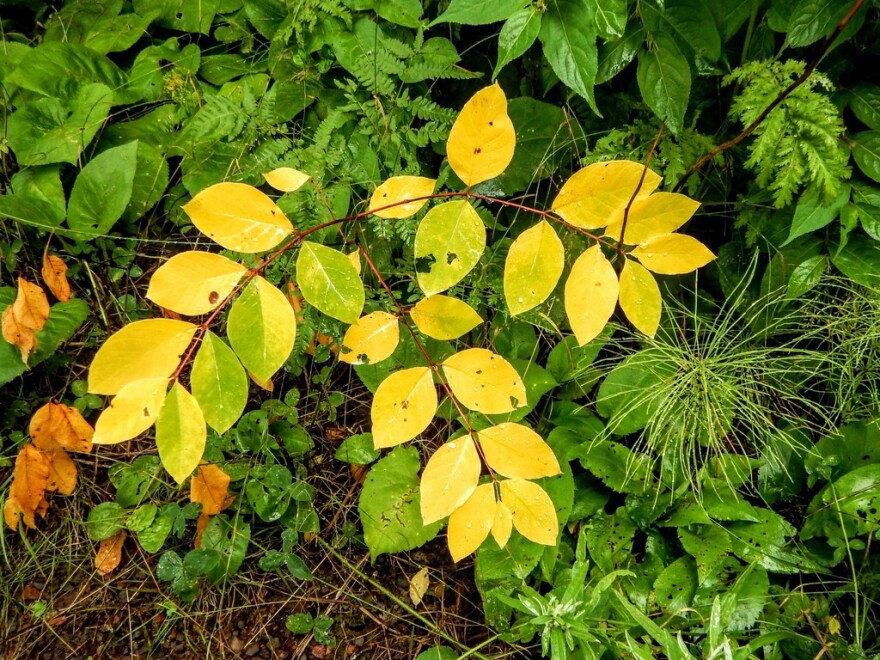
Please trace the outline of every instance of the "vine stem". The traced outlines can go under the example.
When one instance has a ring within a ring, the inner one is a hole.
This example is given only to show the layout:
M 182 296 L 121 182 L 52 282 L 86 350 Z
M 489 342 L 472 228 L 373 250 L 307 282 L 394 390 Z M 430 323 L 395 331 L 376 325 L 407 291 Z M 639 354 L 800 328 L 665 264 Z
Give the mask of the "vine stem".
M 617 253 L 620 259 L 625 260 L 623 248 L 625 235 L 626 231 L 631 207 L 643 185 L 650 163 L 657 148 L 664 129 L 664 124 L 662 121 L 660 126 L 647 154 L 639 181 L 626 206 L 624 211 L 619 240 L 616 247 Z
M 838 23 L 834 30 L 823 43 L 816 57 L 810 62 L 801 75 L 786 87 L 758 116 L 755 120 L 736 136 L 717 146 L 702 156 L 691 166 L 677 183 L 672 191 L 679 192 L 691 176 L 722 152 L 740 143 L 765 121 L 771 112 L 778 106 L 793 92 L 807 80 L 830 49 L 834 42 L 840 35 L 864 3 L 864 0 L 855 0 L 848 12 Z

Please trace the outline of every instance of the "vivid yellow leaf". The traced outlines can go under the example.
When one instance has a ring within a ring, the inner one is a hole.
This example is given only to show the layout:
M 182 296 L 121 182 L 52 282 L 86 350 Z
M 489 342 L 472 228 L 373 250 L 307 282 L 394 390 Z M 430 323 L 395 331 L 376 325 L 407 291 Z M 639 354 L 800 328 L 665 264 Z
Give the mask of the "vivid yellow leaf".
M 621 308 L 628 319 L 637 329 L 650 337 L 654 336 L 659 325 L 662 307 L 662 298 L 657 282 L 651 273 L 641 265 L 631 260 L 627 259 L 620 275 L 619 292 L 619 300 Z
M 554 289 L 564 268 L 564 249 L 561 241 L 546 219 L 521 233 L 510 247 L 505 264 L 503 284 L 505 297 L 512 316 L 532 309 L 543 302 Z
M 386 359 L 393 353 L 399 342 L 399 323 L 397 317 L 386 312 L 378 311 L 362 317 L 353 325 L 348 328 L 343 340 L 342 349 L 339 354 L 339 359 L 344 362 L 355 365 L 364 364 L 374 364 Z
M 95 565 L 96 571 L 100 576 L 105 576 L 111 573 L 118 567 L 121 562 L 122 556 L 122 549 L 124 542 L 127 537 L 127 530 L 121 529 L 114 535 L 101 541 L 95 557 Z
M 425 526 L 448 516 L 467 501 L 476 488 L 481 470 L 481 463 L 473 439 L 468 435 L 448 442 L 440 447 L 430 458 L 424 469 L 420 484 L 420 495 L 421 513 Z
M 433 382 L 430 367 L 415 367 L 394 372 L 380 384 L 374 396 L 371 409 L 372 429 L 374 445 L 377 449 L 392 447 L 413 438 L 426 429 L 431 422 L 438 406 L 437 394 Z
M 441 364 L 447 382 L 456 398 L 467 408 L 487 414 L 497 414 L 509 412 L 525 405 L 527 401 L 524 383 L 512 365 L 499 355 L 489 350 L 480 348 L 462 350 L 447 359 Z
M 488 466 L 494 471 L 508 478 L 533 479 L 558 475 L 561 470 L 558 462 L 551 448 L 535 431 L 517 423 L 503 423 L 478 432 L 477 436 L 483 456 Z
M 357 275 L 361 275 L 362 268 L 360 256 L 360 251 L 356 249 L 346 255 L 349 259 L 354 267 Z
M 268 184 L 273 188 L 284 193 L 293 192 L 297 190 L 310 180 L 309 175 L 290 167 L 281 167 L 273 170 L 263 175 Z
M 698 202 L 682 194 L 659 192 L 633 202 L 627 217 L 627 223 L 624 241 L 627 245 L 641 244 L 656 237 L 675 231 L 691 218 L 699 206 Z M 606 228 L 605 235 L 615 240 L 619 240 L 623 222 L 624 210 Z
M 453 561 L 457 562 L 477 550 L 492 529 L 496 504 L 493 483 L 487 483 L 477 487 L 465 503 L 450 514 L 447 531 L 447 542 Z
M 204 314 L 216 308 L 233 290 L 235 286 L 248 270 L 244 266 L 221 255 L 206 252 L 188 251 L 173 256 L 158 268 L 151 278 L 146 297 L 162 307 L 184 315 L 197 315 Z
M 414 240 L 417 281 L 427 296 L 441 292 L 453 286 L 469 273 L 478 262 L 486 245 L 486 231 L 483 221 L 467 200 L 455 200 L 433 207 L 419 223 Z
M 195 399 L 180 383 L 176 381 L 166 397 L 156 422 L 156 444 L 162 465 L 178 484 L 182 483 L 198 466 L 205 449 L 207 429 L 203 414 Z
M 77 482 L 77 471 L 76 464 L 63 448 L 58 447 L 47 452 L 44 452 L 44 456 L 49 468 L 49 478 L 46 485 L 46 492 L 59 492 L 65 495 L 70 495 L 74 492 Z
M 595 245 L 584 252 L 576 261 L 566 282 L 564 292 L 565 307 L 569 322 L 579 345 L 583 345 L 598 336 L 608 322 L 614 311 L 618 297 L 618 279 L 613 267 L 602 252 L 599 246 Z
M 276 247 L 283 239 L 292 233 L 293 227 L 279 207 L 267 196 L 252 186 L 240 183 L 224 182 L 213 185 L 197 194 L 183 209 L 198 229 L 217 243 L 228 249 L 246 253 L 262 252 Z
M 439 294 L 435 294 L 427 297 L 416 303 L 410 311 L 410 316 L 419 330 L 426 335 L 435 339 L 442 340 L 456 339 L 479 325 L 483 320 L 475 310 L 465 302 L 455 298 Z
M 56 298 L 62 302 L 66 302 L 70 300 L 71 296 L 71 291 L 69 283 L 66 276 L 66 272 L 68 268 L 66 264 L 60 257 L 53 255 L 45 254 L 43 260 L 43 264 L 41 273 L 45 284 Z
M 96 421 L 93 444 L 113 444 L 134 438 L 151 427 L 159 415 L 166 393 L 168 382 L 168 377 L 140 379 L 124 385 Z
M 507 98 L 498 83 L 477 92 L 464 106 L 450 131 L 447 146 L 447 157 L 453 170 L 467 187 L 496 177 L 503 173 L 513 158 L 516 139 L 514 127 L 507 113 Z
M 551 205 L 551 209 L 572 225 L 587 229 L 604 227 L 621 213 L 637 188 L 644 168 L 643 164 L 625 160 L 595 163 L 580 170 L 568 179 Z M 636 198 L 646 197 L 657 188 L 661 180 L 659 176 L 649 169 Z
M 493 525 L 491 531 L 496 542 L 501 548 L 505 547 L 510 537 L 512 530 L 512 515 L 510 510 L 505 503 L 498 499 L 494 511 Z
M 35 445 L 44 451 L 48 451 L 57 447 L 80 452 L 90 452 L 92 448 L 92 438 L 94 434 L 94 429 L 82 416 L 78 409 L 66 405 L 49 402 L 37 410 L 32 416 L 29 426 L 29 434 Z
M 430 196 L 433 192 L 437 180 L 418 176 L 396 176 L 386 180 L 376 189 L 371 198 L 369 208 L 376 216 L 386 219 L 400 219 L 410 217 L 419 211 L 426 203 L 428 199 L 416 199 Z
M 35 516 L 44 500 L 44 496 L 50 473 L 49 463 L 43 453 L 32 444 L 27 443 L 19 452 L 15 462 L 7 504 L 10 510 L 4 513 L 7 523 L 12 529 L 16 529 L 18 514 L 22 514 L 22 519 L 26 526 L 36 528 Z
M 231 479 L 221 468 L 213 464 L 208 464 L 203 461 L 199 466 L 198 471 L 192 478 L 190 498 L 192 502 L 196 502 L 202 505 L 201 513 L 210 516 L 218 514 L 231 505 L 235 498 L 229 495 L 228 489 Z
M 545 545 L 555 545 L 558 533 L 558 520 L 554 505 L 548 494 L 537 484 L 531 481 L 519 479 L 508 479 L 500 482 L 499 488 L 502 500 L 510 511 L 514 527 L 525 537 L 533 542 Z
M 639 260 L 648 270 L 660 274 L 684 274 L 695 270 L 707 264 L 717 257 L 704 245 L 693 237 L 682 234 L 668 234 L 648 241 L 632 250 L 631 255 Z
M 167 378 L 176 370 L 182 356 L 191 342 L 197 328 L 193 323 L 172 319 L 147 319 L 131 323 L 109 337 L 95 355 L 88 373 L 88 385 L 90 393 L 114 395 L 118 393 L 127 383 L 146 378 Z

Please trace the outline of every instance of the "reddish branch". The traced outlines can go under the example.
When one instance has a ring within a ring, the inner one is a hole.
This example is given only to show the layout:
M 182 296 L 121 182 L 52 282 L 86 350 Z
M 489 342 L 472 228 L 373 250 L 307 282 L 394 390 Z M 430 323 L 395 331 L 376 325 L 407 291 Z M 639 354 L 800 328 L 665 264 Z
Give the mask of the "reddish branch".
M 619 239 L 616 249 L 619 257 L 624 260 L 623 245 L 631 207 L 643 185 L 651 161 L 658 145 L 664 129 L 664 125 L 662 122 L 647 154 L 639 181 L 626 206 L 624 212 Z

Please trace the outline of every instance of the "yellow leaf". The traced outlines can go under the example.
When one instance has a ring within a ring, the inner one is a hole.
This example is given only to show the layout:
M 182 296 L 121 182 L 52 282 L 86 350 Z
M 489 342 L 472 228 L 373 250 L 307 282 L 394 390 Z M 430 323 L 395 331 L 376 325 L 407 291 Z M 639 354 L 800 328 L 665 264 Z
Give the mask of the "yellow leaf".
M 190 498 L 192 502 L 196 502 L 202 505 L 201 513 L 209 516 L 218 514 L 231 505 L 235 498 L 229 496 L 228 489 L 231 479 L 222 469 L 215 465 L 202 462 L 191 481 L 191 491 Z
M 509 540 L 512 530 L 512 515 L 510 510 L 505 503 L 498 499 L 494 511 L 494 517 L 491 531 L 494 538 L 499 547 L 504 548 Z
M 662 301 L 660 290 L 656 281 L 649 271 L 639 264 L 627 259 L 620 275 L 619 294 L 619 300 L 621 308 L 628 319 L 637 329 L 650 337 L 654 336 L 659 325 L 661 315 Z
M 467 501 L 476 488 L 481 470 L 481 463 L 473 440 L 469 435 L 448 442 L 440 447 L 428 461 L 424 469 L 420 484 L 420 493 L 421 513 L 424 525 L 428 525 L 448 516 Z
M 203 455 L 206 442 L 207 426 L 202 412 L 194 397 L 177 381 L 172 387 L 165 399 L 156 423 L 156 443 L 161 463 L 178 484 L 182 483 L 197 467 Z
M 378 311 L 362 317 L 354 325 L 350 326 L 345 335 L 343 341 L 342 349 L 339 354 L 339 359 L 344 362 L 355 365 L 364 364 L 374 364 L 386 359 L 393 353 L 399 342 L 399 325 L 397 317 L 386 312 Z
M 659 236 L 675 231 L 691 218 L 699 206 L 698 202 L 682 194 L 659 192 L 645 198 L 634 201 L 629 211 L 624 242 L 629 245 L 640 244 Z M 623 221 L 623 211 L 607 227 L 605 235 L 615 240 L 619 240 Z
M 637 188 L 644 168 L 643 164 L 625 160 L 595 163 L 576 172 L 563 186 L 552 204 L 551 209 L 572 225 L 587 229 L 604 227 L 621 213 Z M 661 178 L 649 168 L 636 199 L 648 196 L 660 184 Z
M 346 255 L 349 259 L 354 267 L 357 274 L 360 275 L 362 270 L 360 255 L 360 251 L 356 249 Z
M 62 302 L 66 302 L 70 300 L 71 296 L 71 291 L 69 283 L 66 276 L 66 272 L 68 268 L 66 264 L 60 257 L 53 255 L 45 254 L 43 259 L 42 274 L 43 279 L 46 285 L 55 297 Z
M 29 429 L 29 434 L 35 445 L 39 448 L 46 451 L 59 447 L 70 450 L 84 452 L 90 452 L 92 448 L 92 438 L 94 434 L 94 430 L 77 409 L 66 405 L 49 402 L 36 411 L 30 420 Z
M 608 322 L 616 306 L 619 288 L 617 274 L 597 244 L 584 252 L 574 263 L 564 289 L 565 309 L 571 326 L 580 347 L 598 336 Z
M 167 378 L 176 370 L 182 356 L 191 342 L 196 329 L 195 325 L 188 322 L 170 319 L 148 319 L 131 323 L 109 337 L 94 357 L 88 373 L 88 391 L 92 393 L 113 395 L 118 393 L 127 383 L 146 378 Z
M 534 431 L 518 423 L 503 423 L 478 432 L 477 436 L 485 461 L 491 469 L 508 478 L 533 479 L 557 475 L 561 472 L 559 464 L 549 445 Z
M 122 548 L 128 532 L 124 529 L 121 529 L 114 535 L 101 541 L 95 557 L 95 564 L 96 572 L 102 576 L 106 576 L 115 570 L 121 562 L 122 556 Z
M 478 262 L 486 245 L 486 232 L 484 222 L 467 200 L 456 200 L 433 207 L 419 223 L 414 240 L 414 251 L 417 262 L 416 271 L 417 281 L 426 295 L 438 293 L 456 285 Z
M 536 225 L 521 233 L 511 246 L 506 260 L 503 280 L 504 292 L 511 315 L 516 315 L 532 309 L 543 302 L 554 289 L 563 271 L 565 255 L 563 245 L 556 233 L 546 220 L 542 220 Z
M 184 315 L 200 315 L 215 309 L 231 292 L 247 270 L 240 264 L 220 255 L 207 252 L 188 251 L 173 256 L 158 268 L 151 278 L 146 297 L 162 307 Z
M 468 332 L 484 321 L 473 308 L 462 300 L 443 295 L 436 294 L 419 301 L 410 311 L 410 315 L 413 321 L 420 331 L 430 337 L 440 340 L 448 340 L 455 339 Z
M 268 184 L 273 188 L 284 193 L 292 192 L 297 190 L 310 180 L 310 176 L 293 168 L 287 167 L 281 167 L 273 170 L 263 175 Z
M 282 211 L 268 196 L 251 186 L 242 183 L 224 182 L 213 185 L 197 194 L 183 209 L 198 229 L 217 243 L 228 249 L 246 253 L 262 252 L 276 247 L 283 239 L 292 233 L 293 227 Z
M 443 362 L 442 367 L 448 384 L 456 398 L 467 408 L 487 414 L 497 414 L 509 412 L 525 405 L 527 401 L 524 383 L 512 365 L 502 357 L 486 349 L 474 348 L 460 351 Z
M 514 527 L 525 537 L 533 542 L 545 545 L 555 545 L 558 533 L 558 520 L 554 505 L 548 494 L 536 483 L 520 479 L 508 479 L 500 482 L 500 492 L 502 500 L 510 510 Z
M 409 581 L 409 593 L 410 599 L 414 606 L 419 605 L 427 591 L 430 583 L 429 578 L 428 567 L 422 567 Z
M 453 561 L 457 562 L 463 558 L 475 552 L 487 537 L 492 527 L 496 504 L 493 483 L 487 483 L 477 487 L 465 503 L 450 514 L 447 532 L 447 542 Z
M 138 379 L 125 385 L 113 399 L 110 404 L 101 414 L 96 422 L 94 435 L 91 441 L 95 444 L 113 444 L 134 438 L 151 427 L 159 415 L 166 393 L 168 377 Z
M 414 176 L 395 176 L 385 181 L 376 189 L 371 198 L 369 208 L 376 216 L 386 219 L 400 219 L 410 217 L 419 211 L 428 200 L 416 198 L 427 197 L 433 193 L 436 180 L 424 177 Z M 414 199 L 418 201 L 408 201 Z
M 514 127 L 507 113 L 507 98 L 498 83 L 477 92 L 465 105 L 451 128 L 447 144 L 447 156 L 451 167 L 467 188 L 503 174 L 513 157 L 516 139 Z
M 377 449 L 392 447 L 415 437 L 431 423 L 438 405 L 437 394 L 433 383 L 430 367 L 416 367 L 395 372 L 386 378 L 378 387 L 374 396 L 371 409 L 372 429 L 374 445 Z
M 684 274 L 695 270 L 707 264 L 717 257 L 704 245 L 693 237 L 682 234 L 668 234 L 648 241 L 632 250 L 631 255 L 636 258 L 649 270 L 659 274 Z

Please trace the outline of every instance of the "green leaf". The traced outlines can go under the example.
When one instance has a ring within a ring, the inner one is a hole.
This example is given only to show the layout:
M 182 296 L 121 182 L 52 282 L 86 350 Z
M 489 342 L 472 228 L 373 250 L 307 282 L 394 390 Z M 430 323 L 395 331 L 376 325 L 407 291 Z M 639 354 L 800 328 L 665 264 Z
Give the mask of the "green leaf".
M 622 444 L 610 441 L 593 442 L 585 445 L 584 448 L 575 452 L 582 465 L 611 489 L 620 493 L 643 494 L 649 488 L 650 464 L 648 458 L 642 454 L 634 452 Z
M 349 437 L 342 442 L 335 453 L 334 457 L 338 460 L 356 465 L 368 465 L 379 458 L 379 453 L 374 447 L 372 433 L 361 433 Z
M 125 511 L 119 504 L 112 502 L 104 502 L 94 507 L 89 513 L 86 523 L 86 530 L 89 537 L 94 541 L 101 541 L 111 537 L 124 527 L 125 515 Z
M 514 13 L 507 19 L 502 27 L 498 37 L 498 60 L 492 75 L 494 80 L 504 66 L 525 53 L 538 37 L 541 25 L 541 13 L 537 11 L 535 6 L 531 5 Z
M 208 572 L 208 577 L 213 583 L 218 583 L 235 574 L 245 559 L 251 533 L 250 526 L 237 516 L 231 520 L 224 514 L 219 514 L 211 519 L 203 533 L 200 548 L 206 550 L 212 550 L 220 554 L 221 560 L 215 568 Z
M 125 523 L 125 527 L 132 532 L 138 532 L 150 526 L 158 513 L 158 507 L 154 504 L 148 503 L 137 507 L 129 516 Z
M 645 101 L 658 117 L 665 121 L 673 134 L 680 134 L 684 127 L 684 117 L 687 109 L 691 84 L 690 66 L 687 60 L 671 38 L 656 42 L 654 50 L 643 51 L 639 54 L 637 76 L 639 88 Z
M 806 46 L 815 42 L 830 34 L 839 22 L 847 13 L 853 4 L 847 0 L 801 0 L 792 10 L 788 26 L 787 41 L 792 46 L 799 47 Z
M 498 22 L 506 19 L 526 5 L 529 0 L 451 0 L 447 9 L 429 25 L 431 26 L 444 22 L 448 22 L 469 25 L 483 25 Z
M 865 131 L 851 135 L 850 140 L 852 147 L 852 155 L 860 170 L 867 176 L 875 181 L 880 182 L 880 131 Z
M 320 244 L 303 241 L 296 263 L 297 282 L 306 301 L 325 314 L 352 325 L 358 320 L 363 309 L 365 297 L 364 287 L 359 275 L 350 259 L 343 253 Z
M 810 476 L 809 487 L 813 486 L 819 478 L 826 480 L 836 480 L 852 470 L 871 464 L 880 463 L 880 423 L 876 420 L 853 422 L 822 438 L 805 457 L 805 467 Z
M 862 83 L 853 87 L 849 92 L 849 106 L 857 118 L 871 129 L 876 130 L 880 130 L 880 89 L 877 85 L 866 83 Z
M 627 0 L 600 0 L 596 3 L 595 22 L 597 31 L 599 36 L 606 41 L 614 39 L 623 36 L 626 26 L 628 14 Z
M 844 186 L 838 196 L 829 204 L 821 190 L 818 186 L 812 186 L 803 195 L 799 201 L 794 213 L 788 237 L 782 245 L 787 245 L 798 237 L 810 233 L 831 223 L 838 215 L 841 209 L 849 202 L 850 192 L 849 186 Z
M 206 422 L 220 435 L 226 432 L 241 415 L 247 403 L 248 393 L 248 378 L 233 350 L 212 332 L 208 331 L 204 337 L 194 360 L 191 372 L 191 384 L 192 394 L 198 403 L 204 414 Z
M 593 3 L 576 0 L 556 0 L 549 6 L 542 19 L 540 38 L 543 45 L 544 54 L 554 72 L 564 84 L 586 99 L 592 109 L 597 115 L 601 116 L 596 104 L 593 87 L 598 67 L 598 54 L 594 21 L 595 9 Z
M 61 178 L 61 164 L 29 167 L 20 170 L 11 178 L 12 192 L 17 195 L 20 201 L 26 203 L 29 199 L 40 203 L 40 210 L 47 215 L 40 218 L 32 217 L 31 220 L 38 220 L 44 227 L 48 219 L 55 227 L 62 222 L 66 214 L 67 201 Z M 11 198 L 8 192 L 2 199 Z M 45 210 L 46 203 L 51 210 Z
M 655 349 L 646 349 L 629 357 L 607 375 L 599 389 L 596 405 L 597 412 L 608 420 L 608 428 L 617 435 L 625 435 L 645 427 L 663 401 L 664 393 L 660 385 L 676 371 L 676 365 L 660 351 Z
M 154 146 L 142 141 L 138 141 L 135 173 L 132 185 L 132 194 L 123 216 L 124 221 L 135 222 L 160 201 L 168 185 L 169 179 L 169 168 L 161 150 Z
M 172 529 L 173 519 L 161 511 L 146 528 L 136 532 L 138 542 L 145 551 L 149 553 L 156 553 L 161 549 Z
M 598 52 L 598 65 L 595 83 L 601 84 L 610 80 L 630 64 L 643 45 L 645 36 L 643 29 L 632 24 L 627 30 L 624 36 L 618 39 L 610 41 L 604 41 L 600 44 Z
M 828 260 L 825 255 L 816 255 L 800 263 L 791 273 L 787 286 L 786 299 L 793 299 L 798 298 L 804 295 L 814 288 L 820 281 L 827 268 Z
M 437 646 L 423 652 L 416 656 L 415 660 L 456 660 L 460 657 L 453 649 L 447 646 Z
M 880 244 L 866 236 L 853 234 L 843 248 L 832 246 L 830 250 L 832 263 L 846 276 L 853 281 L 868 287 L 880 286 Z
M 664 569 L 654 584 L 654 595 L 657 603 L 666 613 L 677 613 L 690 606 L 698 585 L 698 577 L 695 563 L 693 558 L 689 556 L 682 556 Z
M 124 507 L 131 507 L 147 499 L 160 485 L 158 477 L 160 462 L 156 455 L 144 455 L 136 458 L 131 463 L 123 462 L 112 466 L 108 471 L 108 475 L 111 482 L 116 489 L 115 502 Z
M 418 283 L 427 296 L 441 292 L 456 284 L 471 271 L 480 259 L 486 244 L 486 231 L 482 220 L 469 202 L 464 200 L 456 200 L 433 207 L 420 222 L 415 236 L 414 247 Z
M 131 142 L 124 145 L 106 150 L 90 161 L 77 176 L 69 199 L 67 225 L 82 238 L 89 238 L 107 233 L 122 215 L 130 201 L 137 163 L 138 142 Z
M 718 564 L 730 551 L 730 538 L 724 529 L 715 525 L 694 525 L 690 527 L 681 527 L 677 530 L 680 541 L 684 550 L 696 560 L 696 566 L 700 581 L 706 581 L 713 573 Z
M 698 56 L 714 62 L 721 57 L 721 38 L 713 15 L 709 8 L 710 4 L 700 0 L 666 0 L 660 8 L 652 3 L 641 5 L 643 18 L 647 31 L 656 36 L 661 34 L 677 44 L 684 44 Z
M 198 404 L 179 382 L 175 382 L 165 399 L 156 422 L 156 443 L 161 462 L 170 475 L 179 483 L 183 482 L 196 468 L 203 455 L 206 441 L 206 427 L 204 417 Z
M 63 209 L 59 215 L 58 209 L 44 200 L 31 197 L 26 194 L 6 194 L 0 196 L 0 218 L 7 218 L 13 221 L 42 229 L 49 230 L 58 228 L 64 219 Z
M 418 472 L 421 468 L 418 450 L 413 447 L 397 447 L 374 465 L 367 475 L 359 502 L 359 512 L 364 531 L 364 539 L 370 551 L 371 560 L 375 561 L 380 554 L 401 552 L 418 547 L 434 538 L 442 526 L 442 521 L 424 527 L 421 516 Z
M 376 13 L 382 18 L 394 24 L 410 28 L 418 28 L 420 25 L 420 18 L 423 12 L 422 4 L 420 0 L 378 0 L 375 6 Z

